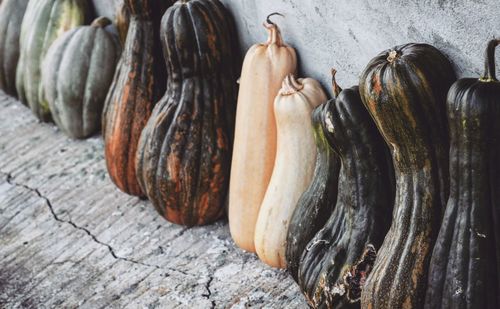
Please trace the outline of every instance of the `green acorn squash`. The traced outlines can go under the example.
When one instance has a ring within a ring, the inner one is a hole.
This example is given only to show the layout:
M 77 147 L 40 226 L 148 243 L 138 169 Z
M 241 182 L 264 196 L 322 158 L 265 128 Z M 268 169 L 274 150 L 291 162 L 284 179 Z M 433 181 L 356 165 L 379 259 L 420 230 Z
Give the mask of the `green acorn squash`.
M 481 79 L 469 78 L 460 79 L 453 85 L 448 93 L 448 119 L 450 127 L 451 144 L 450 151 L 450 196 L 438 238 L 431 258 L 425 308 L 460 309 L 492 309 L 500 307 L 500 166 L 498 162 L 500 155 L 500 84 L 495 75 L 494 51 L 500 40 L 491 40 L 488 45 L 486 53 L 486 72 Z
M 90 26 L 78 27 L 65 33 L 53 43 L 46 55 L 42 68 L 42 81 L 53 119 L 58 126 L 72 138 L 85 138 L 95 133 L 100 129 L 102 109 L 120 54 L 120 49 L 117 39 L 103 28 L 112 23 L 104 17 L 96 19 Z
M 448 158 L 449 143 L 446 116 L 446 97 L 448 89 L 456 79 L 451 63 L 439 50 L 427 44 L 406 44 L 381 53 L 368 64 L 360 79 L 360 91 L 363 102 L 375 121 L 386 142 L 390 147 L 396 173 L 396 197 L 391 227 L 378 254 L 372 273 L 368 278 L 362 293 L 362 307 L 367 308 L 387 309 L 398 308 L 421 308 L 424 301 L 428 269 L 431 253 L 439 228 L 442 212 L 446 204 L 449 189 Z
M 29 0 L 2 0 L 0 7 L 0 88 L 8 94 L 13 96 L 17 96 L 16 85 L 15 87 L 16 72 L 20 51 L 19 41 L 21 25 Z
M 88 5 L 86 0 L 38 0 L 29 2 L 21 27 L 20 46 L 20 56 L 16 74 L 16 87 L 20 100 L 29 106 L 36 117 L 43 121 L 50 121 L 51 117 L 49 106 L 45 98 L 44 91 L 41 81 L 41 65 L 46 53 L 53 42 L 66 31 L 84 24 L 88 17 Z

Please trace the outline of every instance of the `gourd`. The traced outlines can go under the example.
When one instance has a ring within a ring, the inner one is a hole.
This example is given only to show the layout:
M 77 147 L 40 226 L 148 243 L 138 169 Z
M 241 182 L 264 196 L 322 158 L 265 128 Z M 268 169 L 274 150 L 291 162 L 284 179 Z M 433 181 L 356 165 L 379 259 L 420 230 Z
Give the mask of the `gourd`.
M 141 133 L 151 113 L 155 100 L 159 98 L 159 91 L 166 86 L 162 83 L 164 72 L 155 73 L 155 68 L 165 66 L 159 64 L 163 61 L 154 55 L 156 47 L 153 21 L 155 14 L 162 13 L 154 8 L 159 4 L 159 0 L 123 0 L 131 16 L 126 42 L 115 72 L 111 86 L 106 98 L 102 118 L 102 132 L 104 140 L 106 165 L 111 179 L 120 190 L 132 195 L 140 196 L 144 195 L 137 181 L 135 159 L 138 141 Z
M 130 20 L 130 13 L 126 4 L 122 3 L 119 7 L 116 14 L 116 21 L 115 21 L 120 41 L 122 47 L 125 43 L 128 31 Z
M 327 108 L 328 104 L 325 102 L 315 108 L 312 114 L 312 121 L 317 152 L 317 156 L 312 180 L 309 186 L 300 198 L 294 211 L 288 229 L 285 254 L 286 254 L 287 269 L 296 282 L 298 282 L 298 269 L 301 256 L 307 245 L 317 232 L 325 225 L 335 206 L 337 198 L 338 188 L 338 180 L 340 168 L 340 161 L 339 157 L 330 146 L 326 138 L 324 128 L 326 128 L 325 119 L 328 112 Z M 340 89 L 334 82 L 334 95 L 338 96 Z M 334 77 L 335 70 L 331 73 Z
M 85 22 L 88 16 L 87 0 L 38 0 L 29 2 L 21 27 L 20 46 L 20 56 L 16 74 L 16 87 L 20 100 L 29 106 L 36 117 L 43 121 L 50 121 L 51 117 L 48 103 L 45 98 L 44 91 L 41 81 L 41 65 L 46 53 L 53 42 L 66 31 L 81 25 Z
M 428 268 L 433 246 L 438 232 L 441 215 L 447 200 L 449 187 L 448 164 L 448 154 L 449 146 L 446 116 L 446 94 L 451 85 L 456 79 L 452 66 L 446 57 L 434 47 L 426 44 L 406 44 L 381 53 L 368 64 L 360 79 L 360 91 L 363 102 L 370 113 L 391 150 L 396 176 L 396 194 L 392 225 L 378 253 L 374 267 L 363 289 L 361 302 L 363 308 L 422 308 L 424 299 Z
M 18 62 L 20 50 L 19 42 L 21 25 L 27 6 L 29 0 L 2 0 L 0 7 L 0 88 L 8 94 L 12 96 L 17 96 L 15 84 L 16 74 L 16 70 Z
M 311 116 L 313 109 L 326 100 L 326 95 L 317 81 L 311 78 L 297 79 L 290 73 L 285 79 L 279 93 L 274 101 L 274 112 L 276 120 L 277 136 L 277 146 L 275 163 L 270 181 L 260 209 L 255 228 L 255 245 L 257 254 L 263 262 L 273 267 L 286 268 L 285 251 L 288 227 L 299 198 L 309 185 L 312 178 L 317 154 L 315 144 Z
M 49 106 L 54 121 L 65 133 L 74 138 L 85 138 L 97 132 L 100 128 L 102 111 L 107 92 L 110 86 L 120 53 L 120 48 L 116 39 L 103 28 L 112 23 L 109 19 L 102 17 L 97 19 L 89 26 L 78 27 L 65 33 L 53 43 L 46 55 L 42 68 L 42 81 Z
M 496 79 L 494 55 L 495 47 L 500 44 L 500 40 L 490 40 L 486 52 L 485 72 L 481 79 L 468 78 L 457 80 L 448 93 L 447 106 L 451 140 L 450 155 L 450 196 L 438 238 L 431 258 L 425 308 L 499 308 L 500 282 L 500 227 L 498 223 L 500 219 L 500 169 L 498 163 L 500 156 L 500 82 Z
M 161 26 L 163 47 L 168 70 L 167 89 L 165 95 L 156 105 L 148 122 L 141 135 L 137 155 L 137 172 L 139 184 L 159 213 L 171 222 L 188 226 L 208 224 L 218 219 L 223 215 L 229 181 L 233 120 L 229 119 L 234 113 L 236 102 L 236 69 L 233 65 L 237 51 L 230 42 L 236 38 L 229 36 L 232 32 L 227 9 L 217 0 L 177 1 L 164 15 Z
M 333 211 L 328 215 L 328 221 L 307 245 L 301 257 L 298 275 L 299 284 L 310 305 L 315 308 L 330 308 L 359 307 L 359 301 L 364 282 L 371 271 L 377 253 L 390 226 L 393 200 L 393 175 L 387 148 L 373 121 L 363 105 L 357 86 L 340 91 L 339 87 L 333 78 L 335 97 L 326 104 L 323 123 L 326 138 L 341 160 L 337 200 Z
M 259 211 L 272 174 L 276 153 L 276 128 L 273 103 L 281 87 L 282 82 L 287 75 L 295 73 L 297 68 L 297 58 L 295 50 L 284 43 L 278 26 L 271 21 L 270 17 L 278 13 L 274 13 L 268 16 L 265 26 L 269 33 L 268 42 L 253 45 L 248 51 L 244 59 L 241 75 L 236 116 L 236 121 L 229 193 L 229 207 L 228 212 L 230 232 L 236 245 L 247 251 L 255 252 L 254 238 L 255 234 L 255 227 Z

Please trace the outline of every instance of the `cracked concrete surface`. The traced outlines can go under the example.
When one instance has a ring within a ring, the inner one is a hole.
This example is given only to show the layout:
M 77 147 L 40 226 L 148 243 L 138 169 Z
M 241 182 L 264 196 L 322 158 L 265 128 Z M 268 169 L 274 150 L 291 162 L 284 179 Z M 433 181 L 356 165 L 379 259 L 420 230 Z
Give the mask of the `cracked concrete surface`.
M 305 308 L 305 302 L 297 287 L 285 272 L 271 269 L 259 262 L 257 258 L 234 247 L 226 224 L 223 220 L 211 226 L 188 228 L 171 224 L 162 219 L 148 202 L 119 192 L 106 175 L 101 138 L 97 136 L 85 141 L 74 141 L 66 137 L 52 125 L 37 122 L 26 106 L 0 93 L 0 308 L 139 308 L 244 308 L 249 307 L 284 308 Z

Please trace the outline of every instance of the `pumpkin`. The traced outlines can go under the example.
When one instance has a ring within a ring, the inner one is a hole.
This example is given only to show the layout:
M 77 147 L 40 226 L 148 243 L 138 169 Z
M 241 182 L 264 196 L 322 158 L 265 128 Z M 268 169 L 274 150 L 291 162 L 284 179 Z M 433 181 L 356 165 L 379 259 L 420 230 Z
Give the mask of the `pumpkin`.
M 107 92 L 110 86 L 120 53 L 120 48 L 116 39 L 103 28 L 112 23 L 104 17 L 96 19 L 90 26 L 78 27 L 65 33 L 53 43 L 46 55 L 42 68 L 42 81 L 53 119 L 58 126 L 72 138 L 85 138 L 97 132 L 100 128 L 102 111 Z
M 171 222 L 188 226 L 209 224 L 223 216 L 229 181 L 232 127 L 234 120 L 229 119 L 234 113 L 236 102 L 236 69 L 233 65 L 237 50 L 233 49 L 228 12 L 219 0 L 192 0 L 178 2 L 168 9 L 163 18 L 161 27 L 164 52 L 168 70 L 167 90 L 164 96 L 156 105 L 148 122 L 141 135 L 137 155 L 137 172 L 139 184 L 159 213 Z
M 313 109 L 326 100 L 326 95 L 317 81 L 311 78 L 297 79 L 290 73 L 285 79 L 279 93 L 274 101 L 274 112 L 276 120 L 277 136 L 277 146 L 275 163 L 270 181 L 260 209 L 255 228 L 255 245 L 257 254 L 263 262 L 273 267 L 284 268 L 286 264 L 285 251 L 288 227 L 295 208 L 300 197 L 310 184 L 313 175 L 317 153 L 315 145 L 311 116 Z
M 13 96 L 17 96 L 15 85 L 16 73 L 20 50 L 19 42 L 21 25 L 29 0 L 3 0 L 0 6 L 0 88 L 8 94 Z
M 448 89 L 456 79 L 452 66 L 447 58 L 437 49 L 427 44 L 412 44 L 395 47 L 381 53 L 368 64 L 360 79 L 360 91 L 363 102 L 375 121 L 386 142 L 390 147 L 396 175 L 396 194 L 392 225 L 378 253 L 376 262 L 363 290 L 361 303 L 364 308 L 421 308 L 424 300 L 428 268 L 433 246 L 438 232 L 441 215 L 447 200 L 449 187 L 448 162 L 449 143 L 446 116 L 446 97 Z
M 500 308 L 500 227 L 498 223 L 500 219 L 500 169 L 497 162 L 500 157 L 500 84 L 495 75 L 494 51 L 500 40 L 491 40 L 488 45 L 486 53 L 486 72 L 481 79 L 468 78 L 457 80 L 448 93 L 448 117 L 450 128 L 450 195 L 443 221 L 431 258 L 425 308 Z
M 16 74 L 16 87 L 20 100 L 29 106 L 36 117 L 43 121 L 50 121 L 51 117 L 48 103 L 45 98 L 43 86 L 41 82 L 41 69 L 42 61 L 46 53 L 53 42 L 66 31 L 81 25 L 85 22 L 88 15 L 87 0 L 38 0 L 29 2 L 21 27 L 20 48 L 20 56 Z
M 324 129 L 326 125 L 324 122 L 328 104 L 326 102 L 315 108 L 312 114 L 312 121 L 317 152 L 317 156 L 312 180 L 309 186 L 300 198 L 294 211 L 288 229 L 285 254 L 286 254 L 287 269 L 296 282 L 298 282 L 298 273 L 300 258 L 308 243 L 321 228 L 325 225 L 335 206 L 337 198 L 338 188 L 338 180 L 340 168 L 340 161 L 339 157 L 330 146 L 326 138 Z M 341 90 L 335 82 L 333 91 L 335 99 Z M 335 76 L 335 70 L 331 75 Z
M 122 47 L 125 43 L 130 21 L 130 13 L 126 4 L 122 3 L 117 11 L 115 23 L 117 28 L 120 41 Z
M 160 97 L 159 91 L 164 88 L 163 79 L 164 72 L 155 72 L 155 67 L 164 67 L 161 58 L 155 57 L 154 17 L 161 12 L 153 9 L 159 4 L 159 0 L 144 1 L 138 0 L 123 0 L 131 15 L 130 23 L 125 45 L 116 69 L 112 83 L 106 98 L 102 118 L 102 132 L 104 140 L 106 165 L 111 179 L 120 190 L 132 195 L 140 196 L 144 195 L 137 181 L 135 159 L 139 137 L 151 113 L 155 100 Z
M 233 150 L 229 194 L 229 207 L 228 212 L 230 232 L 236 245 L 247 251 L 255 252 L 254 238 L 255 234 L 255 227 L 259 211 L 272 174 L 276 153 L 277 138 L 273 102 L 281 87 L 282 82 L 287 75 L 295 72 L 297 68 L 297 58 L 295 50 L 284 43 L 277 25 L 270 21 L 270 17 L 278 13 L 274 13 L 268 16 L 265 26 L 269 34 L 267 42 L 253 45 L 248 51 L 244 59 L 240 80 L 240 89 L 238 95 L 234 144 Z
M 315 308 L 340 308 L 359 303 L 363 284 L 372 269 L 376 254 L 382 243 L 390 225 L 393 200 L 393 176 L 387 147 L 361 100 L 358 87 L 356 86 L 341 91 L 337 96 L 326 104 L 323 116 L 325 135 L 330 145 L 340 157 L 341 163 L 338 187 L 338 196 L 334 211 L 327 215 L 328 221 L 307 245 L 301 257 L 298 274 L 299 284 L 310 305 Z M 334 89 L 339 89 L 334 79 Z

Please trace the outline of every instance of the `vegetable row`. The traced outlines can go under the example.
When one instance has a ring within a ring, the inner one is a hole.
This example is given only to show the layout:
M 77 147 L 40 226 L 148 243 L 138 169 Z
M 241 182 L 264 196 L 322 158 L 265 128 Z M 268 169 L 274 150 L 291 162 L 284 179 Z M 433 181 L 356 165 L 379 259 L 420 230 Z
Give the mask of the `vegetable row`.
M 495 49 L 500 40 L 491 40 L 487 45 L 484 76 L 457 80 L 451 62 L 437 49 L 427 44 L 404 44 L 382 52 L 369 63 L 361 75 L 359 84 L 342 90 L 332 70 L 332 97 L 330 101 L 317 80 L 297 77 L 297 52 L 285 43 L 271 13 L 264 24 L 269 34 L 268 41 L 250 47 L 241 66 L 238 54 L 237 37 L 232 17 L 219 0 L 124 0 L 114 27 L 109 19 L 101 17 L 91 22 L 86 0 L 3 0 L 0 6 L 0 89 L 18 98 L 42 121 L 52 121 L 72 138 L 85 138 L 102 129 L 107 170 L 116 187 L 128 194 L 147 197 L 162 216 L 173 223 L 191 226 L 208 224 L 223 217 L 228 202 L 229 229 L 236 244 L 274 267 L 287 268 L 313 308 L 498 308 L 500 291 L 500 157 L 500 84 L 495 75 Z

